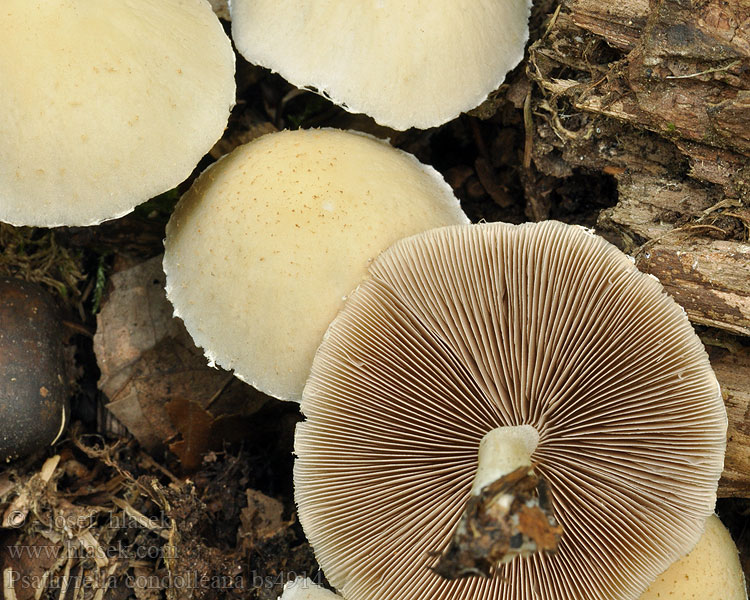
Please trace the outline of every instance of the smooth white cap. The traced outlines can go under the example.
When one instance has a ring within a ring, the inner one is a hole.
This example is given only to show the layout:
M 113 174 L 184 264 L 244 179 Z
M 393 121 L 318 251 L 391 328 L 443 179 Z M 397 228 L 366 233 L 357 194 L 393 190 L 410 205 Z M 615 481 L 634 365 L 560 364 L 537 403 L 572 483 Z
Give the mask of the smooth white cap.
M 284 587 L 283 593 L 278 600 L 343 600 L 340 596 L 314 583 L 308 578 L 298 578 L 287 583 Z
M 349 111 L 365 113 L 381 124 L 397 129 L 426 128 L 439 125 L 478 105 L 503 82 L 506 73 L 522 60 L 527 39 L 531 0 L 377 0 L 365 2 L 343 2 L 339 0 L 231 0 L 233 38 L 240 53 L 250 62 L 272 69 L 296 86 L 315 89 Z
M 184 181 L 222 134 L 234 102 L 234 55 L 230 43 L 206 0 L 43 0 L 2 0 L 0 24 L 0 220 L 16 225 L 54 226 L 65 225 L 91 225 L 127 214 L 137 205 Z

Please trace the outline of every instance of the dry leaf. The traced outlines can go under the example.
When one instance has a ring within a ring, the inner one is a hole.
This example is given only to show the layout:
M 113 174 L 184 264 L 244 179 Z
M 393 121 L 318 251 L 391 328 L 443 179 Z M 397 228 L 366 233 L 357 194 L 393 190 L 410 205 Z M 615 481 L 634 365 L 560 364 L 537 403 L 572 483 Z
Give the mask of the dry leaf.
M 245 437 L 250 428 L 250 424 L 247 419 L 239 415 L 227 414 L 216 417 L 195 402 L 186 400 L 182 397 L 176 397 L 169 401 L 165 407 L 172 424 L 180 434 L 181 439 L 170 443 L 169 448 L 180 460 L 184 469 L 190 471 L 197 469 L 201 464 L 203 455 L 210 451 L 219 449 L 223 441 L 239 441 Z
M 241 523 L 239 534 L 245 547 L 250 548 L 257 543 L 270 538 L 286 530 L 291 522 L 282 520 L 283 510 L 283 504 L 277 500 L 252 489 L 246 490 L 248 505 L 242 509 L 240 517 Z
M 213 443 L 221 443 L 221 436 L 232 432 L 226 425 L 207 423 L 223 415 L 248 416 L 257 411 L 268 398 L 233 377 L 231 373 L 209 367 L 202 351 L 195 346 L 180 320 L 173 318 L 173 310 L 164 293 L 164 277 L 159 256 L 113 275 L 111 279 L 112 288 L 99 316 L 94 345 L 101 374 L 99 387 L 109 399 L 107 407 L 130 431 L 147 450 L 154 451 L 182 434 L 184 444 L 176 446 L 180 457 L 190 457 L 189 463 L 194 464 L 197 451 L 204 451 L 212 445 L 199 441 L 199 436 L 214 436 Z M 166 410 L 171 400 L 189 406 L 195 405 L 195 410 L 180 411 L 177 419 Z

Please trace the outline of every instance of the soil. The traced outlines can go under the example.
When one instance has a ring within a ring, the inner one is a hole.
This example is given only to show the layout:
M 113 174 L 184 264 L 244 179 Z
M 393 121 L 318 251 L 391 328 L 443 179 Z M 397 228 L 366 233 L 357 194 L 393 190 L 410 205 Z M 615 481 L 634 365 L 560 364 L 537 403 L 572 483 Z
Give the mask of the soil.
M 293 89 L 280 77 L 238 59 L 238 101 L 225 136 L 180 187 L 145 204 L 126 217 L 91 228 L 29 229 L 0 225 L 0 274 L 38 282 L 54 295 L 61 311 L 71 388 L 71 424 L 62 440 L 26 459 L 0 468 L 0 570 L 23 578 L 14 585 L 17 600 L 64 598 L 103 599 L 212 598 L 276 599 L 286 581 L 300 574 L 325 583 L 295 515 L 292 484 L 294 426 L 301 418 L 296 404 L 264 399 L 238 430 L 201 449 L 197 461 L 188 461 L 173 442 L 186 441 L 183 429 L 159 447 L 145 449 L 106 409 L 94 347 L 97 316 L 111 291 L 111 276 L 163 253 L 164 226 L 179 196 L 207 165 L 236 146 L 264 133 L 285 128 L 333 127 L 358 129 L 382 137 L 438 169 L 454 189 L 471 221 L 519 222 L 552 218 L 589 227 L 602 226 L 602 215 L 617 206 L 625 188 L 622 161 L 604 159 L 610 146 L 613 154 L 644 157 L 652 165 L 664 165 L 658 176 L 684 184 L 696 171 L 670 127 L 659 133 L 653 121 L 647 126 L 581 109 L 562 89 L 551 96 L 549 81 L 572 81 L 605 71 L 613 88 L 619 84 L 613 70 L 628 54 L 627 40 L 618 45 L 586 29 L 586 69 L 579 49 L 559 41 L 555 18 L 571 14 L 569 2 L 557 13 L 557 1 L 535 2 L 529 55 L 494 95 L 479 108 L 433 130 L 397 132 L 383 128 L 365 116 L 348 114 L 312 92 Z M 747 243 L 746 196 L 728 193 L 729 183 L 712 182 L 712 203 L 734 197 L 740 205 L 718 211 L 729 213 L 704 238 Z M 739 494 L 719 500 L 718 513 L 738 543 L 746 572 L 750 574 L 750 501 Z M 749 339 L 730 330 L 703 330 L 707 338 L 715 335 L 745 349 Z M 696 222 L 693 215 L 678 211 L 666 220 L 679 226 Z M 596 131 L 596 137 L 570 135 L 570 144 L 560 144 L 559 127 L 570 133 Z M 622 239 L 606 227 L 600 230 L 623 247 Z M 720 151 L 738 153 L 723 139 Z M 556 62 L 562 54 L 569 59 L 566 65 Z M 556 56 L 547 52 L 554 40 Z

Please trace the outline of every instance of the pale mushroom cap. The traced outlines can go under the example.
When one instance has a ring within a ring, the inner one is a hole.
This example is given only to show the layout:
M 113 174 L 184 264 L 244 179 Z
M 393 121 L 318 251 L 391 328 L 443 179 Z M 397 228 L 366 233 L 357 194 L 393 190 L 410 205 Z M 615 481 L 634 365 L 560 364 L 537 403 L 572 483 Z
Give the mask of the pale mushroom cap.
M 121 216 L 151 197 L 168 190 L 187 178 L 199 161 L 223 133 L 234 101 L 234 55 L 230 43 L 206 0 L 47 0 L 38 3 L 25 0 L 3 0 L 0 23 L 0 220 L 16 225 L 56 226 L 61 225 L 89 225 Z
M 706 522 L 705 530 L 696 546 L 685 556 L 674 563 L 651 584 L 639 600 L 747 600 L 745 580 L 737 548 L 729 532 L 717 516 L 711 515 Z
M 396 243 L 373 263 L 369 274 L 332 323 L 315 358 L 301 406 L 307 420 L 298 426 L 296 437 L 295 492 L 301 524 L 330 583 L 348 600 L 635 600 L 663 570 L 696 543 L 713 508 L 725 450 L 727 419 L 719 388 L 705 352 L 684 313 L 655 279 L 643 274 L 614 246 L 578 227 L 548 222 L 515 226 L 500 223 L 439 228 Z M 488 578 L 474 577 L 448 582 L 429 570 L 448 543 L 471 491 L 482 437 L 496 427 L 530 424 L 540 435 L 530 461 L 548 486 L 556 518 L 564 530 L 557 553 L 518 557 Z
M 521 61 L 528 36 L 530 0 L 377 0 L 365 2 L 344 2 L 340 0 L 233 0 L 231 4 L 233 38 L 240 53 L 250 62 L 270 68 L 298 87 L 313 87 L 350 111 L 368 114 L 378 122 L 396 129 L 425 128 L 439 125 L 478 105 L 503 82 L 506 73 Z
M 299 400 L 316 349 L 344 299 L 365 275 L 369 261 L 398 239 L 435 226 L 468 222 L 451 190 L 434 169 L 372 137 L 333 130 L 284 131 L 267 135 L 239 148 L 203 173 L 179 204 L 167 228 L 165 267 L 168 296 L 197 344 L 203 347 L 210 359 L 266 393 L 282 399 Z
M 342 600 L 342 598 L 334 593 L 316 584 L 308 578 L 298 578 L 285 585 L 283 593 L 277 600 Z

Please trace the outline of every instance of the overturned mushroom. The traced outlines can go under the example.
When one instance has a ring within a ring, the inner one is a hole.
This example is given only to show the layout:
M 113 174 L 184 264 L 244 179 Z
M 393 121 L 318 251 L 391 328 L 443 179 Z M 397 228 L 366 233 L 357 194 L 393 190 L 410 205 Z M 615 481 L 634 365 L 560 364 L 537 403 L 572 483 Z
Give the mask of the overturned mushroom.
M 299 400 L 316 348 L 347 294 L 359 283 L 372 259 L 396 240 L 435 226 L 468 222 L 451 190 L 435 170 L 420 163 L 416 158 L 370 136 L 333 130 L 309 130 L 269 134 L 239 148 L 203 173 L 179 204 L 168 225 L 164 263 L 168 296 L 196 343 L 204 348 L 208 357 L 262 391 L 282 399 Z
M 296 439 L 295 492 L 302 524 L 328 580 L 349 600 L 497 599 L 592 600 L 634 600 L 658 574 L 695 544 L 713 508 L 723 461 L 727 420 L 719 389 L 705 353 L 684 314 L 655 279 L 638 272 L 630 260 L 610 244 L 580 228 L 551 222 L 516 226 L 501 224 L 447 227 L 399 241 L 372 264 L 370 272 L 332 324 L 316 356 L 301 404 L 307 421 L 299 425 Z M 494 465 L 509 444 L 516 445 L 517 465 L 530 465 L 546 486 L 554 518 L 563 531 L 555 551 L 524 553 L 490 569 L 490 577 L 472 576 L 448 580 L 433 571 L 452 540 L 478 472 L 494 471 L 501 480 L 514 465 Z M 491 432 L 499 451 L 480 452 L 480 441 Z M 518 445 L 505 431 L 524 426 L 524 441 Z
M 228 39 L 206 0 L 131 0 L 48 0 L 31 4 L 25 0 L 4 0 L 0 14 L 0 83 L 0 220 L 17 225 L 91 225 L 126 214 L 139 204 L 184 181 L 224 131 L 234 99 L 234 55 Z
M 349 3 L 338 0 L 298 0 L 287 2 L 272 0 L 234 0 L 231 4 L 233 37 L 239 51 L 247 60 L 278 72 L 295 86 L 314 88 L 350 111 L 368 114 L 378 122 L 396 129 L 425 128 L 439 125 L 478 105 L 503 82 L 506 73 L 521 61 L 528 36 L 530 0 L 453 0 L 432 2 L 383 0 L 372 2 Z

